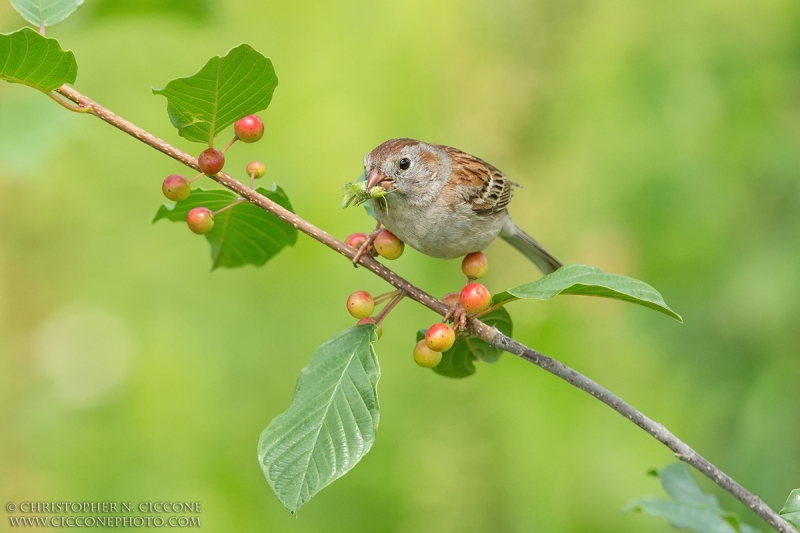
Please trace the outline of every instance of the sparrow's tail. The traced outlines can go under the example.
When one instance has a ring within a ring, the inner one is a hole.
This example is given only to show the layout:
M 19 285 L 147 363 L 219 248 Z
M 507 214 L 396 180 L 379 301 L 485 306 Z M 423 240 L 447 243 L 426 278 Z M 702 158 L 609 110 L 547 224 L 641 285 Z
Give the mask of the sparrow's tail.
M 533 262 L 544 274 L 548 274 L 556 270 L 563 265 L 562 263 L 545 250 L 541 244 L 522 230 L 508 217 L 501 231 L 500 236 Z

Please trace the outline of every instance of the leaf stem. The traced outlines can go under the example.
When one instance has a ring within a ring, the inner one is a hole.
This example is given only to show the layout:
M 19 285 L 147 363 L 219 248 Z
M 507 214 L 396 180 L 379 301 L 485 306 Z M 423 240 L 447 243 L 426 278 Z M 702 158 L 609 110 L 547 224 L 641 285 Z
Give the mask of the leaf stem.
M 79 104 L 78 106 L 74 106 L 66 102 L 58 96 L 52 92 L 46 92 L 47 95 L 60 105 L 65 108 L 73 112 L 82 113 L 92 113 L 92 108 L 87 106 L 83 106 Z
M 468 322 L 469 331 L 494 347 L 516 355 L 534 364 L 593 396 L 636 425 L 674 452 L 677 458 L 693 466 L 719 486 L 734 496 L 777 531 L 781 533 L 796 533 L 796 529 L 766 504 L 667 430 L 663 425 L 652 420 L 623 400 L 592 380 L 560 362 L 520 343 L 471 316 Z M 244 199 L 285 221 L 309 236 L 351 260 L 357 255 L 356 251 L 309 222 L 227 175 L 221 172 L 209 178 L 236 193 Z M 199 170 L 196 159 L 110 111 L 65 84 L 56 91 L 80 106 L 90 107 L 95 116 L 191 168 Z M 449 309 L 446 304 L 420 289 L 368 255 L 362 255 L 356 262 L 402 291 L 389 305 L 393 307 L 400 298 L 407 296 L 441 315 L 445 315 Z

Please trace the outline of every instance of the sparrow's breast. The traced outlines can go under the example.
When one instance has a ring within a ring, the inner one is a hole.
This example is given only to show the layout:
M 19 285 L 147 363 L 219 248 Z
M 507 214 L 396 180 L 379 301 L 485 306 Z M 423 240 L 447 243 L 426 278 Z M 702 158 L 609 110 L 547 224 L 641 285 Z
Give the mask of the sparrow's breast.
M 399 205 L 394 201 L 373 200 L 374 209 L 378 219 L 386 228 L 411 247 L 429 256 L 448 259 L 460 257 L 472 252 L 483 250 L 491 244 L 498 235 L 507 216 L 504 210 L 489 217 L 478 217 L 470 207 L 465 205 L 454 208 L 433 204 L 425 206 Z

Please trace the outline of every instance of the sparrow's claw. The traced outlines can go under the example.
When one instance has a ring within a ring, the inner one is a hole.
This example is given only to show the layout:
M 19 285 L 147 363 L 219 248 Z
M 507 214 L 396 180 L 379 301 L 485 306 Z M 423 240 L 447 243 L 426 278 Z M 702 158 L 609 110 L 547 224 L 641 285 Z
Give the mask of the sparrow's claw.
M 466 329 L 468 312 L 461 306 L 460 302 L 457 302 L 454 306 L 450 308 L 444 317 L 444 323 L 451 319 L 452 319 L 455 331 L 463 331 Z
M 367 236 L 367 238 L 357 251 L 352 260 L 353 264 L 357 267 L 362 256 L 366 254 L 374 258 L 377 254 L 374 248 L 374 243 L 375 239 L 381 230 L 381 225 L 379 222 L 376 229 Z

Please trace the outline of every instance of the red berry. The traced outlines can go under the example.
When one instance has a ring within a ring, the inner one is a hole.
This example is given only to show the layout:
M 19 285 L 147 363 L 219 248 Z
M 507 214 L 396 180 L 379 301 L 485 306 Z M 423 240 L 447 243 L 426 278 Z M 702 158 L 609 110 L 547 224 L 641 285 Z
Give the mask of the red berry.
M 424 339 L 417 343 L 413 351 L 413 360 L 420 366 L 426 368 L 432 368 L 438 365 L 442 358 L 441 352 L 434 351 L 428 348 Z
M 248 164 L 246 168 L 246 172 L 248 176 L 252 176 L 255 180 L 261 178 L 265 175 L 266 170 L 265 165 L 261 162 L 254 161 Z
M 368 291 L 358 291 L 353 293 L 348 297 L 346 306 L 348 311 L 354 318 L 361 319 L 369 317 L 372 313 L 374 309 L 374 302 L 372 297 Z
M 454 307 L 458 303 L 459 299 L 459 293 L 452 292 L 446 294 L 442 299 L 443 302 L 450 307 Z
M 384 229 L 376 237 L 374 243 L 375 248 L 379 255 L 387 259 L 392 260 L 399 258 L 402 254 L 404 250 L 404 243 L 388 230 Z
M 355 233 L 350 235 L 346 238 L 345 243 L 352 248 L 358 250 L 363 244 L 367 239 L 367 235 L 364 233 Z
M 468 278 L 473 280 L 483 278 L 487 273 L 489 268 L 488 264 L 488 260 L 482 252 L 474 252 L 465 256 L 461 264 L 462 271 Z
M 186 199 L 191 193 L 191 188 L 187 179 L 180 175 L 173 174 L 167 177 L 162 184 L 162 193 L 169 199 L 175 201 L 181 201 Z
M 197 234 L 206 234 L 214 227 L 214 219 L 212 214 L 208 208 L 204 207 L 196 207 L 187 213 L 187 223 L 191 231 Z
M 198 166 L 203 173 L 210 176 L 216 174 L 222 170 L 225 160 L 224 154 L 220 151 L 213 148 L 208 148 L 201 153 L 198 158 Z
M 369 317 L 361 319 L 357 323 L 357 325 L 361 325 L 369 323 L 374 324 L 375 322 L 373 318 Z M 376 334 L 378 339 L 380 339 L 382 335 L 383 331 L 382 325 L 378 324 L 376 330 Z
M 262 120 L 257 115 L 253 114 L 245 117 L 235 122 L 234 127 L 236 137 L 240 140 L 246 143 L 252 143 L 261 139 L 264 132 L 264 125 Z
M 486 287 L 479 283 L 470 283 L 464 287 L 461 292 L 459 298 L 462 307 L 469 313 L 479 313 L 489 308 L 492 302 L 492 296 Z
M 431 326 L 426 333 L 425 340 L 427 347 L 436 352 L 444 352 L 450 349 L 453 345 L 455 341 L 455 332 L 448 324 L 438 323 Z

